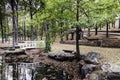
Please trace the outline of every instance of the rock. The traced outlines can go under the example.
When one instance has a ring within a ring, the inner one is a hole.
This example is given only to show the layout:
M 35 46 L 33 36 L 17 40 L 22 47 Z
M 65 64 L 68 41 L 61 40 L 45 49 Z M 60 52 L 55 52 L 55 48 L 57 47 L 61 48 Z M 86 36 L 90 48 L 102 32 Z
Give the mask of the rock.
M 42 80 L 49 80 L 47 78 L 43 78 Z
M 99 64 L 99 60 L 101 56 L 100 55 L 99 53 L 93 52 L 89 52 L 85 58 L 85 62 L 89 64 Z
M 116 65 L 106 62 L 102 64 L 101 68 L 103 71 L 104 72 L 119 72 L 120 74 L 120 66 Z
M 73 53 L 75 51 L 71 50 L 64 50 L 66 49 L 62 50 L 67 53 Z
M 89 80 L 99 80 L 98 74 L 94 73 L 92 73 L 88 75 L 87 78 Z
M 120 80 L 120 73 L 115 73 L 111 72 L 113 73 L 109 73 L 107 77 L 107 80 Z
M 97 66 L 92 64 L 86 64 L 82 65 L 84 64 L 79 64 L 79 68 L 81 76 L 81 79 L 84 79 L 88 73 L 89 74 L 90 74 L 97 69 Z
M 120 80 L 120 73 L 108 72 L 107 73 L 105 72 L 99 75 L 99 79 L 97 80 Z
M 56 55 L 57 54 L 51 53 L 49 53 L 48 56 L 50 58 L 55 59 Z
M 48 57 L 59 61 L 64 61 L 68 60 L 72 61 L 75 57 L 73 54 L 67 53 L 50 53 L 49 52 Z

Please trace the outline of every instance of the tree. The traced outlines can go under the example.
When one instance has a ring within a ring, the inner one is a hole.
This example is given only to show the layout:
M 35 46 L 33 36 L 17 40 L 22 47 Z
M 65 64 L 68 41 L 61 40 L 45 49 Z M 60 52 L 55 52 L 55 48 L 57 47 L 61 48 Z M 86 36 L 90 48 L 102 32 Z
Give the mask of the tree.
M 5 19 L 5 4 L 4 0 L 1 0 L 0 3 L 0 20 L 1 32 L 2 39 L 2 43 L 4 43 L 4 36 L 5 38 L 4 33 L 4 27 L 5 27 L 3 23 Z

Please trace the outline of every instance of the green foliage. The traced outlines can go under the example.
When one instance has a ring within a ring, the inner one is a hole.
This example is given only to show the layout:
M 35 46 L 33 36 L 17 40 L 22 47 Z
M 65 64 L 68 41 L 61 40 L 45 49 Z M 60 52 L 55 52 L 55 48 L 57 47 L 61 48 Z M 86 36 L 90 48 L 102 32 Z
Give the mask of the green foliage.
M 66 31 L 72 27 L 76 27 L 74 26 L 79 25 L 79 27 L 87 27 L 85 28 L 92 27 L 99 27 L 100 25 L 104 25 L 103 26 L 107 23 L 111 23 L 116 21 L 116 15 L 120 15 L 120 1 L 118 0 L 80 0 L 80 3 L 77 5 L 76 0 L 19 0 L 19 4 L 18 4 L 20 8 L 18 9 L 19 21 L 19 34 L 23 34 L 23 29 L 22 31 L 23 26 L 22 25 L 24 21 L 26 24 L 26 32 L 28 37 L 30 37 L 31 30 L 30 29 L 30 24 L 32 24 L 34 28 L 38 27 L 39 31 L 39 35 L 45 35 L 45 26 L 48 22 L 50 26 L 49 35 L 50 33 L 50 42 L 47 42 L 47 44 L 48 44 L 54 41 L 56 36 L 62 36 L 68 32 Z M 9 17 L 11 13 L 9 13 L 9 16 L 4 13 L 4 9 L 3 7 L 7 4 L 3 4 L 4 0 L 0 0 L 0 9 L 2 13 L 0 14 L 4 15 L 2 17 L 6 16 Z M 76 21 L 76 6 L 80 6 L 79 7 L 79 21 Z M 33 19 L 31 21 L 30 18 L 30 9 L 31 7 Z M 35 35 L 36 33 L 33 29 L 34 33 Z M 30 1 L 32 1 L 31 3 L 30 5 Z M 7 1 L 6 3 L 8 3 Z M 61 32 L 62 30 L 62 34 Z

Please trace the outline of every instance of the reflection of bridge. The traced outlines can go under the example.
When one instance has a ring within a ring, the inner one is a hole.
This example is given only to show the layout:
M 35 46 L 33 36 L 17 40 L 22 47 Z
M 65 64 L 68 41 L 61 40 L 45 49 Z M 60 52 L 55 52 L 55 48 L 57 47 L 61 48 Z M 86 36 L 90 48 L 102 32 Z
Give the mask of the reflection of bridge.
M 17 66 L 25 68 L 34 69 L 35 67 L 39 67 L 40 65 L 40 63 L 38 62 L 34 62 L 36 63 L 21 63 Z
M 10 64 L 6 64 L 5 69 L 4 73 L 5 71 L 5 80 L 33 80 L 33 79 L 36 74 L 36 70 L 35 70 L 37 67 L 44 66 L 38 62 L 34 62 L 36 63 L 26 63 L 12 64 L 8 65 Z M 2 80 L 1 78 L 0 80 Z

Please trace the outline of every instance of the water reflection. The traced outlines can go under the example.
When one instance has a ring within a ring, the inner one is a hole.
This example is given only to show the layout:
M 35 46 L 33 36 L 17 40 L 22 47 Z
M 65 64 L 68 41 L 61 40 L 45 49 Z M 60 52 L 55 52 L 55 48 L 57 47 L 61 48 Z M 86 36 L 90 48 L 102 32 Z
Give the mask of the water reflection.
M 5 65 L 5 67 L 1 67 L 3 66 L 1 62 L 0 68 L 1 66 L 0 80 L 14 80 L 13 77 L 14 79 L 13 71 L 14 73 L 13 69 L 13 65 L 16 65 L 16 73 L 18 74 L 15 74 L 19 77 L 15 79 L 18 80 L 33 80 L 35 72 L 36 72 L 35 69 L 40 66 L 39 63 L 27 63 L 13 64 L 4 63 Z M 3 76 L 4 74 L 4 78 Z

